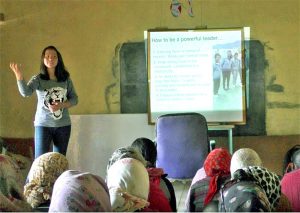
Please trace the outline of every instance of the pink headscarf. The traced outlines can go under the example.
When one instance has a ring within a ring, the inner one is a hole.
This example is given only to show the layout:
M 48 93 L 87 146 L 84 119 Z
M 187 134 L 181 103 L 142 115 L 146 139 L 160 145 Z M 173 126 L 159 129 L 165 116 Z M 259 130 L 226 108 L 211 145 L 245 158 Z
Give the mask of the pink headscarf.
M 68 170 L 63 173 L 56 181 L 54 185 L 51 203 L 50 205 L 49 212 L 112 212 L 110 201 L 108 189 L 104 181 L 101 177 L 87 172 L 83 173 L 79 171 L 72 170 Z

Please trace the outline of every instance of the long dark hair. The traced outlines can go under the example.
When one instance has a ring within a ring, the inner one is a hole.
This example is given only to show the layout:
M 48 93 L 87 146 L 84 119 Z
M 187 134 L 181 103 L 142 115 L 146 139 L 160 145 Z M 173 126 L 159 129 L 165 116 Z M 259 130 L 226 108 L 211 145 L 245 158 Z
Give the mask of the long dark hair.
M 45 48 L 44 48 L 43 52 L 42 50 L 40 69 L 40 77 L 44 80 L 50 80 L 47 68 L 44 63 L 45 52 L 50 49 L 56 51 L 58 59 L 58 62 L 56 67 L 55 68 L 55 75 L 57 79 L 58 82 L 63 82 L 67 80 L 70 75 L 68 71 L 66 69 L 61 55 L 59 51 L 53 46 L 49 46 Z
M 156 167 L 156 165 L 157 151 L 155 143 L 151 140 L 147 138 L 141 137 L 142 138 L 137 138 L 131 145 L 131 147 L 133 147 L 137 149 L 143 156 L 147 162 L 147 167 Z

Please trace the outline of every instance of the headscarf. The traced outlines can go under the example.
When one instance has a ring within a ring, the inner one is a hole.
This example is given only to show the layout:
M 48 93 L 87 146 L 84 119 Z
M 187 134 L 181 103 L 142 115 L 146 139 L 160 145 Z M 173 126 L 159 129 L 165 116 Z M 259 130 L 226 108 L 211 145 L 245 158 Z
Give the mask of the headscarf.
M 217 149 L 212 150 L 208 155 L 204 163 L 204 168 L 207 175 L 207 176 L 211 177 L 209 184 L 209 187 L 208 192 L 204 201 L 204 205 L 206 205 L 212 200 L 214 196 L 217 191 L 217 184 L 218 178 L 230 174 L 230 166 L 231 156 L 229 152 L 225 149 L 221 148 L 217 148 Z
M 112 212 L 110 201 L 108 189 L 106 184 L 102 178 L 96 175 L 87 172 L 83 173 L 79 171 L 72 170 L 68 170 L 63 173 L 56 181 L 54 185 L 52 197 L 49 212 Z
M 231 175 L 233 175 L 234 172 L 239 169 L 250 166 L 262 166 L 262 162 L 258 154 L 253 149 L 247 148 L 244 148 L 237 150 L 232 156 L 230 168 Z
M 139 160 L 145 167 L 147 163 L 142 155 L 136 148 L 128 146 L 129 147 L 122 147 L 115 150 L 110 158 L 107 166 L 107 170 L 117 161 L 124 158 L 132 158 L 138 160 Z
M 219 208 L 219 212 L 271 212 L 271 206 L 265 192 L 263 188 L 258 185 L 254 182 L 249 180 L 245 181 L 240 181 L 234 178 L 233 180 L 226 182 L 222 187 L 220 191 L 219 204 L 220 202 Z
M 9 212 L 7 211 L 13 212 L 20 211 L 22 212 L 27 211 L 27 212 L 32 210 L 30 206 L 26 201 L 23 195 L 23 187 L 20 181 L 20 172 L 18 167 L 16 163 L 9 156 L 0 154 L 0 211 L 3 212 Z
M 144 165 L 139 161 L 135 159 L 131 158 L 124 158 L 117 161 L 108 169 L 107 176 L 107 185 L 109 190 L 111 203 L 113 211 L 124 211 L 131 212 L 142 209 L 148 206 L 149 202 L 147 201 L 149 192 L 149 178 L 148 173 Z
M 56 180 L 64 171 L 68 169 L 68 163 L 67 158 L 63 155 L 59 153 L 55 152 L 49 152 L 42 155 L 35 159 L 33 163 L 29 172 L 28 178 L 28 182 L 24 188 L 24 194 L 26 198 L 28 203 L 34 208 L 35 208 L 42 204 L 51 199 L 51 197 L 53 186 Z
M 273 211 L 276 209 L 279 199 L 281 195 L 280 183 L 280 179 L 278 175 L 274 173 L 269 171 L 265 168 L 257 166 L 250 166 L 237 170 L 234 174 L 234 179 L 239 179 L 243 180 L 247 178 L 248 179 L 256 181 L 264 190 L 269 201 L 271 206 L 271 210 Z

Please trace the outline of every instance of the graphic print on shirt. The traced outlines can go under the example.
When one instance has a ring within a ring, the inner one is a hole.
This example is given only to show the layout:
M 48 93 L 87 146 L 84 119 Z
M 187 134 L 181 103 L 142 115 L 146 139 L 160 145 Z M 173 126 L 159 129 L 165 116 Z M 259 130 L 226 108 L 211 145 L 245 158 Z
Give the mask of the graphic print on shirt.
M 67 98 L 66 97 L 67 90 L 61 87 L 54 87 L 52 88 L 43 90 L 45 91 L 44 103 L 44 107 L 49 110 L 49 105 L 51 105 L 55 103 L 56 102 L 62 102 L 66 101 Z M 61 119 L 62 117 L 63 108 L 58 110 L 52 113 L 52 117 L 56 120 Z

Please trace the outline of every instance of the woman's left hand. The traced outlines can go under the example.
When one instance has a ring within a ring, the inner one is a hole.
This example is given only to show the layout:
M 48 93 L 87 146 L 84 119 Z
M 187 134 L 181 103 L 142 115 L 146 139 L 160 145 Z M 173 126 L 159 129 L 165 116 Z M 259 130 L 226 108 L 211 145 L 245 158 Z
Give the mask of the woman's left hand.
M 52 103 L 48 106 L 50 111 L 53 112 L 60 110 L 62 107 L 63 109 L 63 103 L 61 102 L 54 102 Z

